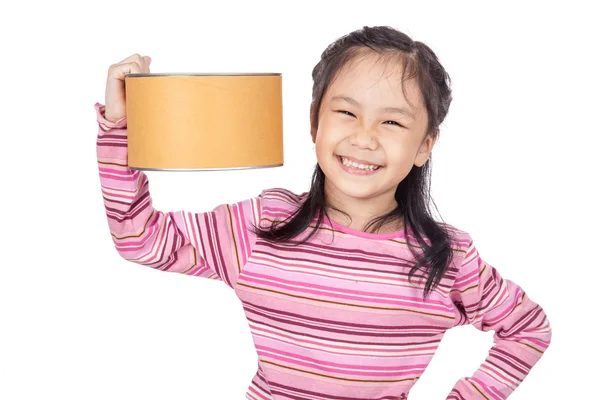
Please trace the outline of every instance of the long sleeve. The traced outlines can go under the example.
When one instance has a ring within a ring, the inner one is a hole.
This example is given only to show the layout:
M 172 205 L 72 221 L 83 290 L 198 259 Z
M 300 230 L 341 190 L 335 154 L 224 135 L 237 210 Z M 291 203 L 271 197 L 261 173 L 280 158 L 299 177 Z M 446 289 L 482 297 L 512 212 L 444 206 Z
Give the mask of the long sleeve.
M 99 131 L 96 144 L 98 168 L 102 193 L 110 232 L 117 251 L 124 259 L 159 270 L 222 280 L 232 288 L 241 269 L 249 256 L 256 238 L 249 223 L 259 225 L 262 195 L 232 204 L 221 204 L 209 212 L 193 213 L 184 211 L 164 212 L 156 210 L 152 204 L 147 176 L 143 171 L 130 169 L 127 160 L 127 140 L 126 117 L 113 123 L 104 117 L 105 106 L 96 102 L 95 107 Z
M 472 376 L 460 379 L 455 385 L 447 399 L 467 400 L 474 399 L 506 399 L 525 378 L 533 366 L 541 357 L 551 342 L 551 329 L 548 319 L 540 306 L 531 300 L 519 286 L 509 280 L 502 278 L 496 269 L 482 259 L 469 234 L 467 240 L 469 244 L 451 292 L 451 297 L 457 309 L 457 325 L 471 324 L 481 331 L 494 330 L 494 344 L 485 360 Z

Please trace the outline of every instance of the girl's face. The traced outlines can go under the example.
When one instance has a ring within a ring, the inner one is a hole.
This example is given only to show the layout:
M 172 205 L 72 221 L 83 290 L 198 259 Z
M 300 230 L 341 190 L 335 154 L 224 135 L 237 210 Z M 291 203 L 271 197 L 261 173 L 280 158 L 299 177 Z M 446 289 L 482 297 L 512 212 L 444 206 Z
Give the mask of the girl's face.
M 401 65 L 377 61 L 371 57 L 348 63 L 334 80 L 326 92 L 321 104 L 318 127 L 311 126 L 311 134 L 316 147 L 317 160 L 326 177 L 325 189 L 327 198 L 335 198 L 343 204 L 359 206 L 361 201 L 369 200 L 370 209 L 379 207 L 379 213 L 387 212 L 396 207 L 394 196 L 397 186 L 408 174 L 413 166 L 421 166 L 427 161 L 435 140 L 430 136 L 426 138 L 427 113 L 421 101 L 419 89 L 414 80 L 406 81 L 404 95 L 401 86 Z M 341 157 L 346 157 L 359 163 L 379 166 L 375 171 L 353 170 L 344 166 Z

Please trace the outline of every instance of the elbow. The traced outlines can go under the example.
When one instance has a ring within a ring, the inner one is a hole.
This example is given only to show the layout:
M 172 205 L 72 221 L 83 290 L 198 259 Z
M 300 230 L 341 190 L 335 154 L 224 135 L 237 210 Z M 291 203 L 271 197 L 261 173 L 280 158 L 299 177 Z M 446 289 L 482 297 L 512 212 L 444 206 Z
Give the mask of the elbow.
M 536 330 L 536 336 L 538 341 L 539 341 L 542 352 L 544 352 L 549 346 L 551 342 L 552 338 L 552 327 L 548 318 L 545 312 L 540 308 L 541 312 L 540 311 L 541 322 Z
M 547 317 L 546 318 L 547 330 L 545 339 L 547 346 L 545 347 L 548 347 L 550 345 L 552 337 L 552 328 Z
M 550 344 L 552 339 L 552 327 L 546 314 L 542 308 L 535 303 L 530 309 L 526 316 L 520 321 L 523 325 L 521 332 L 515 335 L 515 339 L 533 349 L 538 359 L 546 351 Z

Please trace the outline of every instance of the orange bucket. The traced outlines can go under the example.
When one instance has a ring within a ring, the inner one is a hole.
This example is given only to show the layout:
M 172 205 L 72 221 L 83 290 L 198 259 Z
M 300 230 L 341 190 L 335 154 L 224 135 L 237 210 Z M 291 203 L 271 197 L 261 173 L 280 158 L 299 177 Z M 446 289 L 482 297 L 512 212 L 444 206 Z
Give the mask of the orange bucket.
M 283 166 L 282 78 L 280 73 L 210 74 L 171 74 L 150 73 L 146 74 L 128 74 L 125 79 L 128 144 L 128 164 L 131 169 L 146 170 L 201 170 L 276 167 Z

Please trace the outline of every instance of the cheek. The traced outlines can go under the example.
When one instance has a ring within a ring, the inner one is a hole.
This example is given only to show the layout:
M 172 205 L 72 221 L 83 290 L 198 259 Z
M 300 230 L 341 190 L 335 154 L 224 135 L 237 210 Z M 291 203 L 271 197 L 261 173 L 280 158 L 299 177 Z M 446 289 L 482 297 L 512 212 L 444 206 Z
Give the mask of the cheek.
M 411 143 L 403 141 L 400 142 L 396 141 L 393 141 L 383 144 L 385 150 L 387 165 L 400 174 L 408 174 L 414 163 L 414 150 Z
M 390 162 L 397 162 L 407 157 L 410 152 L 410 144 L 403 140 L 399 140 L 391 135 L 388 137 L 386 137 L 380 140 L 380 144 Z
M 317 133 L 315 144 L 315 151 L 317 159 L 317 161 L 321 164 L 325 161 L 326 152 L 328 152 L 328 146 L 326 140 L 326 139 L 322 133 L 322 131 L 321 131 Z
M 324 122 L 319 128 L 316 137 L 315 146 L 317 153 L 321 153 L 325 156 L 325 153 L 333 153 L 337 145 L 343 138 L 337 130 L 333 127 L 329 126 Z

